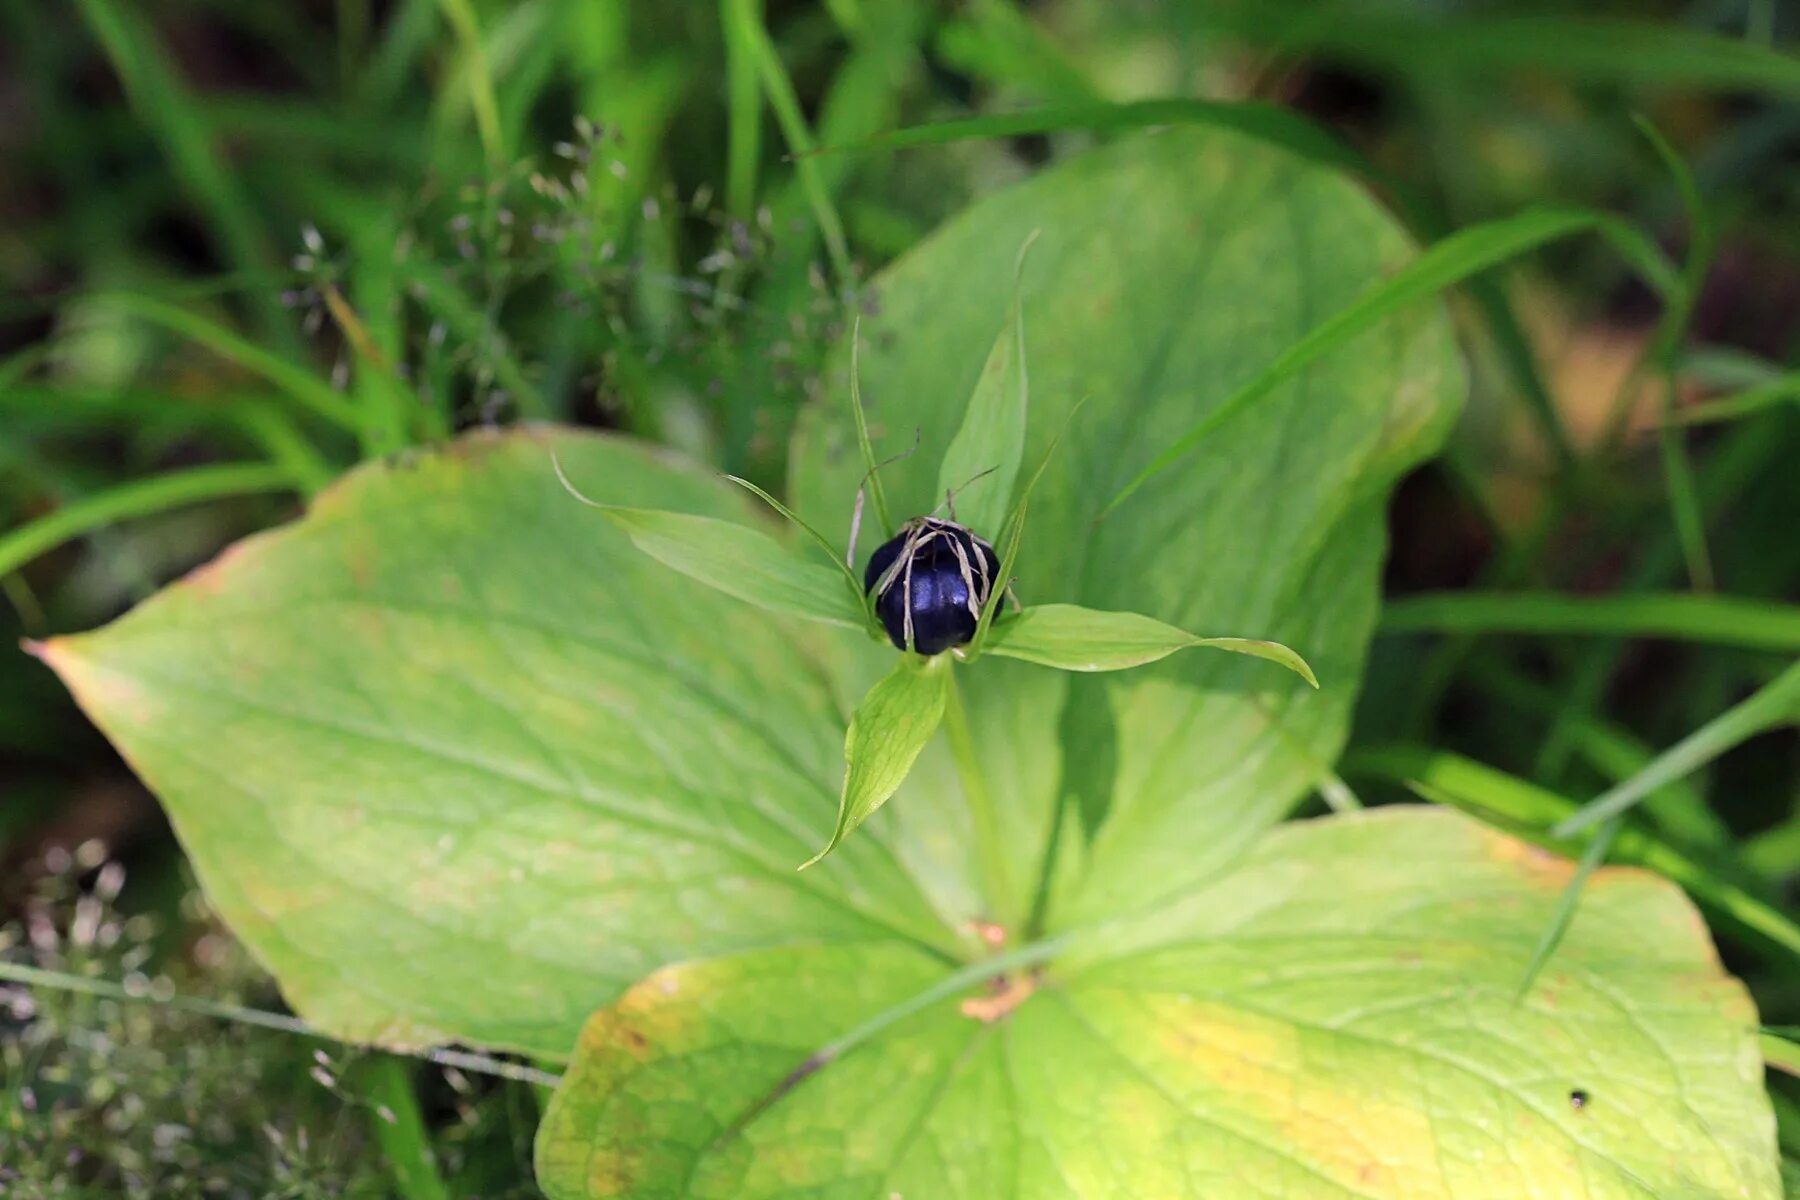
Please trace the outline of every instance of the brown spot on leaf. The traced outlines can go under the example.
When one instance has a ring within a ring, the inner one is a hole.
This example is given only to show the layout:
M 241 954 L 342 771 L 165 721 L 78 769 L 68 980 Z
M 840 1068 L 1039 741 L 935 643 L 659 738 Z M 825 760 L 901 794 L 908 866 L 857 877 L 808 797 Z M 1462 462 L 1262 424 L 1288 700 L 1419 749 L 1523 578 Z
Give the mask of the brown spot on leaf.
M 1490 843 L 1490 855 L 1503 864 L 1516 867 L 1534 884 L 1561 889 L 1565 886 L 1576 870 L 1576 864 L 1568 858 L 1515 838 L 1496 834 Z
M 1034 972 L 997 977 L 989 983 L 986 995 L 965 999 L 959 1007 L 964 1016 L 991 1024 L 1009 1015 L 1034 993 L 1038 984 L 1038 975 Z
M 1004 927 L 994 922 L 976 920 L 970 922 L 968 927 L 984 944 L 993 949 L 997 949 L 1004 945 L 1007 934 Z

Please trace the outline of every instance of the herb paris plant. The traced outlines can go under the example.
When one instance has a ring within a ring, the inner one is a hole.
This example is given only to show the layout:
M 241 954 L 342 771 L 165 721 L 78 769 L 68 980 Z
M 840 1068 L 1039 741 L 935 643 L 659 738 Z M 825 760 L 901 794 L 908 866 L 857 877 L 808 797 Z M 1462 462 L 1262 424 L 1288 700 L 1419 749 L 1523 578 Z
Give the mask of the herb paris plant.
M 1008 512 L 1012 486 L 1023 456 L 1029 408 L 1024 324 L 1019 285 L 1032 235 L 1019 253 L 1011 305 L 938 473 L 950 520 L 928 514 L 910 519 L 872 554 L 859 586 L 852 569 L 848 578 L 871 637 L 885 636 L 904 656 L 860 703 L 845 736 L 845 770 L 837 823 L 827 846 L 803 865 L 817 863 L 894 794 L 947 712 L 960 724 L 960 709 L 947 703 L 955 683 L 946 663 L 928 660 L 947 651 L 966 661 L 988 652 L 1070 671 L 1110 671 L 1149 664 L 1187 647 L 1209 647 L 1262 657 L 1286 666 L 1317 688 L 1312 670 L 1300 656 L 1281 643 L 1237 637 L 1198 637 L 1145 615 L 1054 604 L 1001 615 L 1031 490 L 1044 472 L 1041 466 Z M 850 611 L 837 584 L 822 568 L 803 573 L 767 535 L 726 521 L 598 504 L 581 493 L 555 462 L 558 479 L 579 500 L 608 514 L 642 551 L 687 575 L 771 611 L 832 624 L 846 624 Z M 882 529 L 893 531 L 856 376 L 857 333 L 851 345 L 852 404 L 865 471 Z M 1008 553 L 1003 564 L 990 543 L 956 520 L 958 498 L 975 527 L 1006 530 Z M 759 489 L 752 489 L 807 532 L 834 564 L 838 558 L 821 534 Z M 985 842 L 996 835 L 991 813 L 976 812 L 976 838 Z M 846 564 L 853 564 L 863 501 L 859 490 Z M 966 777 L 982 771 L 974 755 L 958 754 Z M 984 785 L 964 779 L 971 802 L 983 805 Z M 960 727 L 951 733 L 957 744 L 970 738 Z
M 968 665 L 937 655 L 943 676 L 944 737 L 923 744 L 898 796 L 805 873 L 838 821 L 846 724 L 895 662 L 835 541 L 829 566 L 766 536 L 695 554 L 688 519 L 766 530 L 746 498 L 708 474 L 631 440 L 544 430 L 466 438 L 445 452 L 363 469 L 320 497 L 302 522 L 254 539 L 99 633 L 46 643 L 45 656 L 163 800 L 212 900 L 309 1022 L 337 1035 L 398 1045 L 455 1039 L 570 1062 L 537 1143 L 541 1184 L 554 1197 L 600 1196 L 1217 1197 L 1779 1195 L 1752 1010 L 1678 890 L 1642 872 L 1597 870 L 1530 993 L 1515 993 L 1573 867 L 1442 810 L 1401 807 L 1280 826 L 1338 754 L 1376 611 L 1383 503 L 1395 478 L 1437 445 L 1462 386 L 1446 319 L 1433 304 L 1394 310 L 1212 427 L 1205 444 L 1096 525 L 1105 502 L 1257 372 L 1413 257 L 1404 237 L 1358 188 L 1332 171 L 1232 133 L 1174 130 L 1122 139 L 978 203 L 882 275 L 861 365 L 872 443 L 920 430 L 920 450 L 878 477 L 892 514 L 930 513 L 942 500 L 941 465 L 991 353 L 1022 240 L 1041 229 L 1021 295 L 1032 375 L 1022 463 L 1046 464 L 1019 536 L 957 503 L 1034 603 Z M 1112 630 L 1106 655 L 1127 658 L 1192 629 L 1252 632 L 1304 648 L 1325 689 L 1239 654 L 1174 654 L 1142 670 L 1073 674 L 1001 655 L 994 646 L 1029 633 L 1051 660 L 1077 635 L 1063 606 L 1143 616 Z M 852 414 L 824 404 L 806 415 L 792 448 L 788 504 L 813 529 L 837 528 L 867 469 Z M 779 572 L 799 621 L 676 577 L 663 563 L 685 555 L 735 582 Z M 596 502 L 633 508 L 596 522 L 545 469 L 546 443 Z M 1054 457 L 1048 449 L 1081 397 L 1092 397 Z

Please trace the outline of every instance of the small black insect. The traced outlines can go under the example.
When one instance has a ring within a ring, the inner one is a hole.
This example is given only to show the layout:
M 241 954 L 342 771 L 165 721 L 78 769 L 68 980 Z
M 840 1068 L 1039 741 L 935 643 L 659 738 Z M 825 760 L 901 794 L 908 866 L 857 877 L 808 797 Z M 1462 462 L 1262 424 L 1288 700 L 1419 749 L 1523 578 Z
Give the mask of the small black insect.
M 1574 1110 L 1579 1111 L 1585 1108 L 1590 1102 L 1589 1094 L 1585 1090 L 1577 1089 L 1569 1092 L 1569 1103 Z
M 992 545 L 956 522 L 926 516 L 908 521 L 894 538 L 876 549 L 869 560 L 864 577 L 865 591 L 874 597 L 877 615 L 894 646 L 930 656 L 968 643 L 974 636 L 981 612 L 988 602 L 999 574 L 999 563 Z

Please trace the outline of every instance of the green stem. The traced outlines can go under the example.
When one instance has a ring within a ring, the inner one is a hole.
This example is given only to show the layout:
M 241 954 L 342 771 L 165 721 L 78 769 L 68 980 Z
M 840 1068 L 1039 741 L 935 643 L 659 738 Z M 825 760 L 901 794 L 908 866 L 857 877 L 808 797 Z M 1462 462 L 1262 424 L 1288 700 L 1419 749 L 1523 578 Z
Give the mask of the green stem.
M 979 755 L 952 667 L 948 682 L 943 725 L 970 810 L 979 868 L 982 874 L 984 892 L 991 906 L 990 917 L 1006 926 L 1012 895 L 1009 867 L 1003 852 L 999 828 L 991 794 L 988 790 Z M 1009 937 L 1016 932 L 1008 927 Z

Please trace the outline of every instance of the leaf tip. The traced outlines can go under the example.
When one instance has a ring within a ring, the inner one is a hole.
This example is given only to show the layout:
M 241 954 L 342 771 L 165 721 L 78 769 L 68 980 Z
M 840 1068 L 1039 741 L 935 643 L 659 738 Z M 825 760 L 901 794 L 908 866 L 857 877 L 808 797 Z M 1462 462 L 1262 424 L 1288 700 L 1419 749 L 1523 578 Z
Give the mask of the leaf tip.
M 21 651 L 43 663 L 60 676 L 66 676 L 74 658 L 71 648 L 72 639 L 68 637 L 52 637 L 47 639 L 21 638 L 19 644 Z

